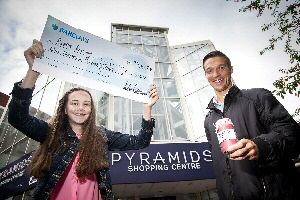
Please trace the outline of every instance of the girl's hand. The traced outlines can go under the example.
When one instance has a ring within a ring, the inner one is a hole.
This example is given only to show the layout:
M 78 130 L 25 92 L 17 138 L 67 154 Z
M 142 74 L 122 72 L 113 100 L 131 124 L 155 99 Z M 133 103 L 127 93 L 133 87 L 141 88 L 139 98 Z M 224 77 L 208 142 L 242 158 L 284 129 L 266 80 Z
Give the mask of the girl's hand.
M 148 91 L 149 95 L 150 99 L 151 97 L 151 102 L 147 104 L 150 108 L 151 107 L 156 103 L 159 98 L 158 91 L 157 93 L 156 85 L 154 84 L 152 84 Z
M 29 66 L 29 70 L 32 71 L 32 67 L 35 59 L 36 57 L 41 58 L 41 57 L 44 52 L 44 50 L 41 42 L 35 39 L 34 38 L 32 46 L 28 48 L 28 49 L 24 51 L 24 56 Z

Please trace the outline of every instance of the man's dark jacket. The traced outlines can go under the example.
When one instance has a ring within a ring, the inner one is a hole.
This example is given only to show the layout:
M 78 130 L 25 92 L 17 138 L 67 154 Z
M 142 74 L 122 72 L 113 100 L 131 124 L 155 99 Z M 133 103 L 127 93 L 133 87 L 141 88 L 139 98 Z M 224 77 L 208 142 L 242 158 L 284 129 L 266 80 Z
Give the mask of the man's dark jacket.
M 215 107 L 212 99 L 208 106 L 209 111 L 206 117 L 204 126 L 211 149 L 213 158 L 217 184 L 217 191 L 220 199 L 254 200 L 263 199 L 290 199 L 300 199 L 298 185 L 298 180 L 295 166 L 292 159 L 297 158 L 300 152 L 300 127 L 293 119 L 286 110 L 268 90 L 264 89 L 257 89 L 241 90 L 237 87 L 233 86 L 225 97 L 224 102 L 224 110 L 222 112 Z M 259 150 L 259 159 L 256 161 L 245 160 L 239 161 L 230 160 L 221 150 L 217 137 L 215 123 L 222 118 L 229 118 L 232 120 L 238 139 L 250 139 L 255 142 Z
M 49 127 L 48 123 L 29 115 L 29 108 L 31 101 L 33 89 L 22 89 L 17 82 L 14 86 L 12 93 L 12 99 L 9 106 L 8 119 L 9 123 L 13 126 L 32 139 L 40 143 L 44 142 L 47 136 Z M 67 134 L 67 141 L 61 141 L 60 146 L 56 149 L 61 149 L 53 156 L 50 172 L 45 175 L 38 183 L 33 193 L 33 199 L 42 200 L 48 200 L 51 193 L 61 177 L 63 173 L 77 154 L 79 145 L 79 141 L 74 131 L 70 129 Z M 116 150 L 120 151 L 127 150 L 136 150 L 149 146 L 153 132 L 154 123 L 154 119 L 147 121 L 142 118 L 142 128 L 138 136 L 129 135 L 111 131 L 101 126 L 103 134 L 105 134 L 104 139 L 108 141 L 105 144 L 105 155 L 107 160 L 109 159 L 109 155 L 108 151 L 112 151 Z M 101 193 L 105 195 L 107 199 L 113 199 L 112 187 L 109 169 L 104 169 L 97 173 L 98 182 Z M 64 144 L 69 144 L 68 148 L 64 148 Z

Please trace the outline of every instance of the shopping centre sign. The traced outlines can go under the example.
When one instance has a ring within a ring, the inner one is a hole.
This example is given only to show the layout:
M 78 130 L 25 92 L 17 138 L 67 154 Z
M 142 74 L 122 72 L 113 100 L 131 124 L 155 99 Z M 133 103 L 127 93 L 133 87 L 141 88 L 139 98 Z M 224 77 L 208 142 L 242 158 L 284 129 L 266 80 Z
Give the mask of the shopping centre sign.
M 163 144 L 152 144 L 147 148 L 140 150 L 113 152 L 110 153 L 111 175 L 113 184 L 138 183 L 156 182 L 175 181 L 211 179 L 215 178 L 213 169 L 211 153 L 208 147 L 208 143 L 167 143 Z
M 34 178 L 29 176 L 28 166 L 30 162 L 32 156 L 30 152 L 29 154 L 27 154 L 10 164 L 1 169 L 0 170 L 0 195 L 1 199 L 6 199 L 14 195 L 27 190 L 33 188 L 36 182 Z
M 157 144 L 150 144 L 150 146 L 144 149 L 127 151 L 110 151 L 110 164 L 112 183 L 117 184 L 152 183 L 157 182 L 175 181 L 196 180 L 211 179 L 215 178 L 213 168 L 211 154 L 208 147 L 208 143 L 161 143 Z M 0 170 L 0 194 L 1 198 L 6 199 L 19 193 L 30 189 L 34 187 L 37 180 L 29 176 L 28 167 L 31 157 L 31 153 L 29 153 L 1 169 Z

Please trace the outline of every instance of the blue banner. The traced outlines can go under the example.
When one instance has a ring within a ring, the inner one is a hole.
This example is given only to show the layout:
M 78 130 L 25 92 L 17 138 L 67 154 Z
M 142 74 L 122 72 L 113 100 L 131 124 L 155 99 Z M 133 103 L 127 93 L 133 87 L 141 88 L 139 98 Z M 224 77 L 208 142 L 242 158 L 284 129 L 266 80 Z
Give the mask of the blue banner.
M 112 184 L 130 184 L 143 183 L 166 182 L 170 182 L 196 180 L 213 179 L 215 178 L 212 162 L 211 153 L 208 147 L 208 143 L 162 143 L 158 144 L 152 144 L 147 148 L 139 150 L 123 151 L 114 151 L 110 152 L 110 160 Z M 29 176 L 28 167 L 31 157 L 31 153 L 28 153 L 14 162 L 0 169 L 0 198 L 6 199 L 19 193 L 30 189 L 34 187 L 37 180 Z
M 140 150 L 125 151 L 121 152 L 115 151 L 110 153 L 111 175 L 113 184 L 145 183 L 181 181 L 196 180 L 213 179 L 215 178 L 212 161 L 211 153 L 209 149 L 208 143 L 166 143 L 164 144 L 152 144 L 147 148 Z
M 0 170 L 0 195 L 1 199 L 6 199 L 19 193 L 30 189 L 34 187 L 36 183 L 36 179 L 33 179 L 35 178 L 29 176 L 28 166 L 30 162 L 31 157 L 31 153 L 29 153 L 1 169 Z

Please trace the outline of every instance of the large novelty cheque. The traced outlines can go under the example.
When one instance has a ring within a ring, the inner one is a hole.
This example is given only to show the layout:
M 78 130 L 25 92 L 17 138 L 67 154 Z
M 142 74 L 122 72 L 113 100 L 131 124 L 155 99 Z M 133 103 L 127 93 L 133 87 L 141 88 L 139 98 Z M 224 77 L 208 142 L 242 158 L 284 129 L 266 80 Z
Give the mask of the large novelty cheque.
M 146 103 L 150 101 L 147 92 L 150 86 L 153 82 L 155 65 L 154 59 L 138 53 L 83 31 L 72 27 L 50 16 L 49 15 L 41 38 L 45 52 L 41 59 L 36 59 L 33 66 L 33 70 L 73 83 L 119 96 Z

